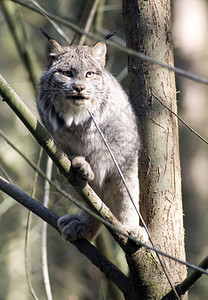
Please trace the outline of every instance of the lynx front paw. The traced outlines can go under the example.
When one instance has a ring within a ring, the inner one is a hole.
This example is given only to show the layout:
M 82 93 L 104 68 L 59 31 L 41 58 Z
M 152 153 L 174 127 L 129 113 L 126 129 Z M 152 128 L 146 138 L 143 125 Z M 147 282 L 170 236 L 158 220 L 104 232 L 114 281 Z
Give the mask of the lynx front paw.
M 138 238 L 142 243 L 147 244 L 149 240 L 148 235 L 144 227 L 139 226 L 135 228 L 131 230 L 130 231 L 130 235 L 132 235 L 134 237 Z
M 138 239 L 143 243 L 148 243 L 149 239 L 148 235 L 144 227 L 139 226 L 137 234 Z
M 85 158 L 81 156 L 78 156 L 72 159 L 72 165 L 73 169 L 75 172 L 77 179 L 77 180 L 81 181 L 88 182 L 92 181 L 94 178 L 94 174 L 92 170 L 90 165 L 89 164 L 85 159 Z
M 86 222 L 82 221 L 81 217 L 77 215 L 71 215 L 69 214 L 59 218 L 57 223 L 62 236 L 65 240 L 73 241 L 83 238 L 88 239 L 89 234 L 89 230 L 88 225 Z

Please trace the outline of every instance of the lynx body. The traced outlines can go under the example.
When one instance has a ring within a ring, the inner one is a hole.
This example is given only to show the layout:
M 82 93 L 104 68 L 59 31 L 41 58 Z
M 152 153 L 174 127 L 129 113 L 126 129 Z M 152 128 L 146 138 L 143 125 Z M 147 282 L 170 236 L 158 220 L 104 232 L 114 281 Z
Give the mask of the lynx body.
M 139 139 L 135 115 L 127 96 L 117 81 L 108 71 L 104 69 L 106 52 L 106 45 L 100 41 L 93 47 L 83 46 L 63 47 L 54 40 L 50 38 L 47 45 L 47 68 L 40 80 L 40 88 L 38 102 L 38 110 L 43 123 L 56 142 L 72 161 L 72 165 L 84 174 L 87 180 L 91 180 L 90 185 L 108 206 L 116 217 L 131 231 L 139 227 L 139 218 L 129 198 L 116 168 L 90 116 L 89 111 L 93 114 L 113 152 L 122 171 L 132 195 L 137 209 L 139 200 L 138 167 L 138 159 Z M 99 228 L 99 223 L 92 217 L 81 210 L 78 215 L 68 215 L 60 218 L 58 223 L 63 235 L 66 239 L 73 240 L 80 238 L 92 239 L 96 234 Z

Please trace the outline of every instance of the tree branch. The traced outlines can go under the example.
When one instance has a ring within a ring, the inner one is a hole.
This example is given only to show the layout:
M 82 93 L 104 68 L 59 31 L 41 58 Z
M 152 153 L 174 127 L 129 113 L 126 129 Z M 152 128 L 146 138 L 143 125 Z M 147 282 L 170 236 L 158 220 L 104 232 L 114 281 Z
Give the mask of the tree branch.
M 13 11 L 11 6 L 9 2 L 5 1 L 0 1 L 0 5 L 1 9 L 6 21 L 12 37 L 14 41 L 17 50 L 28 73 L 30 81 L 32 85 L 35 96 L 37 93 L 37 84 L 40 77 L 41 71 L 40 66 L 37 61 L 37 58 L 31 45 L 27 38 L 26 33 L 24 29 L 23 22 L 21 16 L 19 16 L 15 18 L 11 17 L 13 15 Z
M 184 295 L 193 285 L 203 274 L 203 273 L 197 270 L 194 270 L 178 287 L 178 288 L 181 292 L 182 295 Z M 204 270 L 208 269 L 208 257 L 207 255 L 199 265 L 199 267 L 204 269 Z
M 134 50 L 125 46 L 115 43 L 111 41 L 107 40 L 106 44 L 123 52 L 129 55 L 133 56 L 160 66 L 176 73 L 184 77 L 197 82 L 205 84 L 208 84 L 208 79 L 201 77 L 186 71 L 180 68 L 172 66 L 160 61 L 157 59 L 144 54 L 144 53 L 137 51 Z M 45 14 L 53 20 L 59 22 L 65 26 L 83 35 L 83 34 L 94 41 L 99 41 L 103 39 L 104 38 L 100 36 L 90 32 L 85 31 L 80 27 L 62 16 L 58 16 L 51 13 L 52 12 L 45 11 Z M 13 2 L 17 3 L 30 9 L 34 11 L 39 14 L 42 14 L 40 10 L 38 8 L 23 0 L 10 0 Z
M 125 295 L 128 289 L 129 281 L 127 277 L 113 264 L 105 257 L 90 243 L 83 239 L 81 239 L 74 242 L 73 243 L 82 254 L 83 254 L 111 280 Z M 51 211 L 45 207 L 40 203 L 1 177 L 0 178 L 0 189 L 8 195 L 17 201 L 22 205 L 27 208 L 34 213 L 51 226 L 58 231 L 57 221 L 59 217 Z
M 186 123 L 180 116 L 167 106 L 164 102 L 165 101 L 163 101 L 153 93 L 152 92 L 152 96 L 162 105 L 172 114 L 179 119 L 182 123 L 183 124 L 194 134 L 199 138 L 206 144 L 208 144 L 208 140 L 207 140 L 203 137 L 197 132 Z
M 198 270 L 194 270 L 191 274 L 184 279 L 182 283 L 177 286 L 176 289 L 178 293 L 180 296 L 185 294 L 194 284 L 203 274 L 203 272 L 201 272 Z M 204 270 L 208 269 L 208 256 L 203 259 L 203 260 L 199 265 L 198 267 L 203 268 Z M 162 300 L 170 300 L 175 299 L 173 291 L 171 290 L 167 295 L 162 298 Z

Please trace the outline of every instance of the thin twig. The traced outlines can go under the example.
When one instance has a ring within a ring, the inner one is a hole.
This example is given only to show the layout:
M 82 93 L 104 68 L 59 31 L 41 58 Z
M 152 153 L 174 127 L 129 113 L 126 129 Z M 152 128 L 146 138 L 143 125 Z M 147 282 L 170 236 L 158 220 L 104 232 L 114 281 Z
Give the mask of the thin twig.
M 42 267 L 44 283 L 46 294 L 46 296 L 48 300 L 52 300 L 53 298 L 51 288 L 49 273 L 48 266 L 47 244 L 47 228 L 48 223 L 43 221 L 42 228 L 42 243 L 41 251 L 42 263 Z M 48 181 L 49 180 L 45 180 L 44 195 L 43 204 L 47 209 L 49 204 L 50 185 Z M 48 179 L 51 180 L 53 164 L 53 161 L 52 161 L 49 156 L 47 160 L 46 175 Z
M 31 224 L 32 213 L 29 209 L 28 211 L 27 220 L 25 236 L 24 254 L 25 262 L 25 268 L 26 278 L 29 289 L 30 292 L 32 296 L 35 300 L 39 300 L 36 294 L 31 281 L 30 271 L 29 260 L 29 246 L 28 248 L 29 240 L 29 236 Z
M 99 2 L 99 0 L 94 0 L 94 2 L 91 9 L 90 8 L 90 12 L 84 28 L 85 33 L 86 32 L 89 32 L 91 26 L 97 9 Z M 80 39 L 79 43 L 80 47 L 82 45 L 84 45 L 86 39 L 86 35 L 84 34 L 83 34 Z
M 29 209 L 28 211 L 27 222 L 26 226 L 25 239 L 24 251 L 25 257 L 25 265 L 26 277 L 29 289 L 31 293 L 31 294 L 35 300 L 38 300 L 38 298 L 32 285 L 30 273 L 29 258 L 29 237 L 31 225 L 32 215 L 32 213 Z M 37 182 L 38 178 L 38 173 L 36 170 L 35 176 L 33 188 L 32 193 L 32 198 L 34 198 L 36 193 Z M 37 163 L 37 168 L 39 168 L 43 150 L 44 149 L 40 148 L 39 155 Z
M 41 13 L 50 23 L 60 35 L 69 45 L 71 42 L 70 40 L 59 26 L 49 17 L 48 16 L 46 12 L 37 2 L 38 1 L 32 0 L 30 0 L 39 10 Z
M 4 168 L 1 164 L 1 161 L 0 164 L 0 171 L 5 178 L 10 182 L 13 183 L 12 179 L 11 178 L 8 174 Z
M 192 128 L 177 114 L 172 110 L 160 99 L 153 93 L 152 94 L 158 102 L 159 102 L 169 111 L 181 121 L 187 128 L 199 138 L 205 143 L 208 144 L 208 141 L 204 138 L 197 132 Z
M 31 83 L 34 91 L 35 96 L 37 93 L 37 83 L 40 77 L 41 71 L 39 65 L 37 61 L 37 58 L 31 45 L 27 39 L 21 16 L 14 18 L 10 3 L 6 1 L 0 1 L 0 5 L 5 19 L 6 21 L 12 37 L 13 39 L 18 53 L 21 58 L 26 70 L 27 70 L 29 77 Z M 20 35 L 21 32 L 21 37 Z
M 171 66 L 158 60 L 158 59 L 145 55 L 145 54 L 119 44 L 113 42 L 107 39 L 106 44 L 129 55 L 133 56 L 160 66 L 176 73 L 191 80 L 204 84 L 208 84 L 208 79 L 196 75 L 186 71 L 180 68 Z M 103 37 L 94 34 L 89 32 L 85 32 L 82 28 L 72 22 L 71 22 L 62 16 L 58 16 L 51 13 L 45 10 L 45 14 L 51 18 L 52 19 L 57 21 L 75 31 L 81 33 L 79 34 L 84 34 L 88 37 L 93 40 L 99 41 L 103 39 Z M 20 4 L 40 14 L 42 14 L 37 7 L 35 7 L 22 0 L 10 0 L 12 1 Z

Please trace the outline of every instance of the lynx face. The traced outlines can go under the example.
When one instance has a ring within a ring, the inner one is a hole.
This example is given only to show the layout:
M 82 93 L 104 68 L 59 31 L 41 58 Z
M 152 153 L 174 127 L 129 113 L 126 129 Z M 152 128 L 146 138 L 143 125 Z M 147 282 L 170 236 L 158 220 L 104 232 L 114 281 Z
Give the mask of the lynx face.
M 106 93 L 104 81 L 103 70 L 105 62 L 106 48 L 105 43 L 99 43 L 91 48 L 86 46 L 74 47 L 63 47 L 53 40 L 49 40 L 47 49 L 48 67 L 41 78 L 40 85 L 40 93 L 38 107 L 41 116 L 43 120 L 47 119 L 57 127 L 57 120 L 53 117 L 59 115 L 69 127 L 73 121 L 78 124 L 82 120 L 86 119 L 86 116 L 89 116 L 88 109 L 91 111 L 98 109 L 101 105 L 102 99 L 106 98 Z
M 48 72 L 52 74 L 49 88 L 53 90 L 55 89 L 56 96 L 56 100 L 66 101 L 67 105 L 74 106 L 74 107 L 86 105 L 91 100 L 95 99 L 96 92 L 100 93 L 99 87 L 102 86 L 102 71 L 101 67 L 98 62 L 95 61 L 93 62 L 89 54 L 87 56 L 84 52 L 85 48 L 77 49 L 75 51 L 69 48 L 68 52 L 61 57 L 60 61 L 54 63 L 50 68 Z
M 54 73 L 52 81 L 54 85 L 58 87 L 57 90 L 57 98 L 61 98 L 62 101 L 66 101 L 69 105 L 74 107 L 87 105 L 87 104 L 93 96 L 94 86 L 99 86 L 101 79 L 99 70 L 81 72 L 75 68 L 73 68 L 70 66 L 65 66 L 64 68 L 60 68 Z

